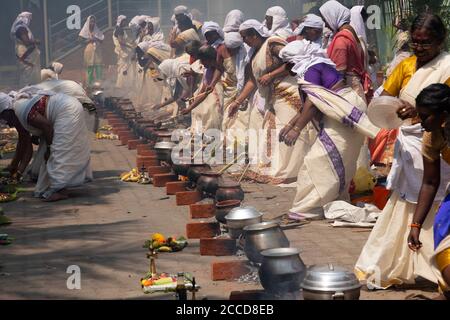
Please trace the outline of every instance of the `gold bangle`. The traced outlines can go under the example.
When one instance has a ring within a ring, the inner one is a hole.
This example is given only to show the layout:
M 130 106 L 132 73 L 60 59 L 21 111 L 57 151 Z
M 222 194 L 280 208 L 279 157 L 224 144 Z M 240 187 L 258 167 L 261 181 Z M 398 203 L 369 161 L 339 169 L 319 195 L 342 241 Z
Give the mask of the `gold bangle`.
M 302 132 L 301 131 L 301 128 L 297 127 L 299 126 L 295 126 L 291 129 L 298 133 Z

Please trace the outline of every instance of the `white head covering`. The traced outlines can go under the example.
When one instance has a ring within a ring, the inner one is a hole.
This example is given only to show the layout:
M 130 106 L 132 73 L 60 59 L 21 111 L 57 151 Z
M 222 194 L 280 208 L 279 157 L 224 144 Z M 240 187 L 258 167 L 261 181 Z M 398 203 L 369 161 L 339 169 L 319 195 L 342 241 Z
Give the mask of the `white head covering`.
M 362 17 L 361 12 L 364 8 L 364 6 L 355 6 L 350 10 L 351 12 L 351 19 L 350 24 L 354 29 L 357 35 L 361 38 L 367 43 L 367 38 L 365 24 Z
M 245 16 L 243 12 L 239 10 L 236 9 L 229 12 L 226 17 L 223 29 L 224 33 L 233 32 L 238 32 L 239 30 L 240 25 L 244 22 L 245 18 Z
M 254 29 L 263 37 L 267 38 L 271 36 L 270 32 L 265 25 L 257 20 L 253 19 L 249 19 L 242 23 L 239 28 L 239 31 L 242 31 L 250 29 Z
M 95 24 L 94 29 L 92 35 L 89 28 L 90 20 L 90 19 L 94 17 L 94 18 L 96 17 L 92 15 L 88 17 L 84 25 L 79 34 L 79 36 L 85 39 L 88 39 L 95 38 L 99 40 L 104 40 L 104 35 L 100 30 L 97 25 L 98 24 Z
M 294 30 L 294 34 L 296 35 L 300 35 L 305 27 L 307 27 L 319 29 L 324 29 L 325 25 L 325 24 L 321 17 L 318 16 L 314 14 L 307 14 L 304 18 L 303 20 L 298 27 Z
M 221 38 L 221 41 L 220 39 L 215 42 L 215 43 L 211 45 L 212 47 L 217 48 L 222 42 L 223 44 L 224 37 L 224 33 L 218 23 L 211 21 L 205 21 L 202 27 L 202 33 L 204 37 L 207 32 L 215 31 L 218 33 Z
M 325 50 L 323 50 L 319 44 L 305 40 L 292 41 L 281 50 L 279 55 L 282 60 L 294 64 L 292 71 L 297 74 L 298 78 L 303 78 L 308 69 L 312 66 L 320 63 L 324 63 L 332 66 L 336 66 L 327 56 Z
M 193 19 L 192 15 L 189 11 L 189 10 L 186 6 L 182 5 L 175 7 L 173 13 L 173 17 L 172 15 L 171 20 L 175 25 L 176 23 L 176 17 L 174 16 L 178 15 L 183 14 L 187 16 L 192 19 Z
M 54 71 L 55 71 L 56 74 L 61 74 L 62 70 L 64 66 L 64 65 L 58 62 L 53 62 L 51 66 L 52 66 Z
M 292 30 L 290 26 L 288 17 L 286 12 L 282 7 L 278 6 L 274 6 L 274 7 L 269 8 L 266 13 L 266 16 L 270 16 L 273 17 L 273 22 L 271 30 L 272 35 L 276 35 L 281 37 L 286 38 L 292 35 Z M 267 24 L 265 23 L 265 24 L 267 28 Z
M 128 18 L 124 15 L 119 15 L 117 19 L 116 26 L 119 27 L 120 27 L 120 26 L 122 22 L 123 21 L 127 19 Z
M 351 14 L 349 9 L 337 1 L 331 0 L 321 6 L 319 10 L 322 16 L 334 32 L 338 31 L 338 30 L 342 25 L 350 23 L 351 18 Z
M 144 15 L 139 15 L 132 18 L 129 24 L 130 28 L 131 27 L 135 26 L 133 27 L 139 26 L 144 22 L 145 22 L 146 18 L 147 19 L 151 17 Z
M 160 18 L 158 17 L 152 17 L 146 19 L 147 24 L 150 23 L 153 25 L 153 30 L 154 30 L 152 35 L 148 34 L 142 39 L 145 41 L 159 41 L 163 42 L 164 40 L 164 35 L 160 27 Z
M 227 32 L 229 33 L 225 33 L 225 36 L 224 43 L 226 47 L 232 49 L 242 46 L 244 42 L 243 43 L 243 39 L 239 32 Z
M 33 40 L 33 36 L 29 27 L 31 23 L 32 17 L 32 13 L 28 12 L 21 12 L 17 17 L 12 26 L 11 31 L 11 37 L 15 39 L 15 34 L 20 27 L 24 27 L 28 30 L 29 38 Z
M 0 113 L 8 109 L 12 109 L 14 100 L 11 96 L 2 92 L 0 92 Z
M 158 66 L 160 73 L 165 79 L 167 83 L 174 92 L 176 87 L 177 79 L 185 90 L 188 86 L 187 79 L 182 74 L 190 70 L 190 66 L 189 62 L 178 59 L 166 59 Z

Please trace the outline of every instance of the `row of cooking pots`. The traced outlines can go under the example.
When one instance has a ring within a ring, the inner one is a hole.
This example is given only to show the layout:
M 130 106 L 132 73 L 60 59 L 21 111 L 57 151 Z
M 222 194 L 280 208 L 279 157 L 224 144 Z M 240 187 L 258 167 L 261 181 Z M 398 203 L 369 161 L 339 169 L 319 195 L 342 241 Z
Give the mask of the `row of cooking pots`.
M 281 294 L 296 292 L 303 288 L 303 297 L 307 300 L 331 300 L 335 299 L 354 300 L 359 299 L 361 286 L 355 275 L 341 267 L 336 267 L 331 264 L 323 266 L 312 266 L 307 269 L 300 256 L 300 250 L 290 247 L 289 241 L 278 223 L 273 221 L 262 222 L 263 214 L 251 207 L 238 207 L 231 210 L 225 217 L 230 237 L 242 239 L 244 252 L 248 259 L 252 262 L 261 266 L 258 271 L 261 284 L 267 292 Z
M 244 194 L 239 184 L 231 182 L 224 183 L 220 174 L 211 171 L 210 166 L 203 164 L 195 164 L 177 165 L 172 163 L 172 168 L 176 174 L 188 177 L 190 181 L 196 184 L 198 190 L 208 195 L 215 195 L 216 203 L 216 219 L 220 222 L 226 224 L 229 236 L 234 239 L 238 239 L 242 244 L 245 255 L 252 262 L 261 266 L 258 272 L 262 286 L 269 292 L 276 294 L 281 294 L 303 290 L 303 298 L 310 300 L 325 300 L 340 299 L 351 300 L 359 298 L 361 285 L 354 274 L 340 267 L 336 267 L 330 264 L 325 266 L 312 266 L 307 269 L 300 256 L 300 250 L 289 247 L 290 243 L 280 226 L 277 222 L 262 222 L 263 214 L 252 207 L 241 207 L 241 202 L 244 198 Z M 155 147 L 159 160 L 170 162 L 172 150 L 175 144 L 168 142 L 159 142 Z

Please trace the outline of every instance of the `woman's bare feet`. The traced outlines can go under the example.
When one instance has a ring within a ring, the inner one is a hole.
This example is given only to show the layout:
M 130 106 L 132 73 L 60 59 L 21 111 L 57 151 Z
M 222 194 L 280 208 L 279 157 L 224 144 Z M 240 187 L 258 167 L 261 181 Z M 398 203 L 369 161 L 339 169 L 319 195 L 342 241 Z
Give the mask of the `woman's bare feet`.
M 47 199 L 43 199 L 44 202 L 55 202 L 68 199 L 69 198 L 67 194 L 63 194 L 63 193 L 58 192 L 53 194 L 48 198 Z

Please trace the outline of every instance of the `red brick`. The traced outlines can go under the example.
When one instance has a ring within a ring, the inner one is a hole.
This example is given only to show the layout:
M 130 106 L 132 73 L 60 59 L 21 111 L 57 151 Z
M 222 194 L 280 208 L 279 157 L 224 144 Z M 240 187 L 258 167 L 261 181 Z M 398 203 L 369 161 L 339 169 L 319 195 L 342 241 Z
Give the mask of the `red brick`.
M 221 239 L 200 239 L 200 254 L 203 256 L 231 256 L 235 255 L 237 251 L 236 240 L 232 239 L 223 238 Z
M 161 165 L 160 164 L 160 162 L 156 157 L 152 156 L 142 156 L 138 155 L 136 158 L 136 164 L 138 168 L 142 168 L 140 167 L 145 166 L 145 168 L 148 168 Z
M 246 261 L 240 260 L 234 260 L 236 261 L 216 262 L 211 262 L 212 274 L 212 280 L 215 281 L 227 280 L 230 281 L 234 280 L 250 272 L 249 268 Z
M 128 143 L 128 149 L 131 150 L 135 150 L 137 146 L 138 143 L 140 143 L 140 140 L 129 140 Z
M 120 119 L 110 119 L 109 121 L 108 119 L 108 124 L 114 127 L 118 126 L 122 126 L 127 125 L 127 123 Z
M 171 171 L 170 167 L 158 166 L 151 166 L 146 168 L 149 168 L 147 169 L 150 177 L 151 176 L 153 179 L 153 175 L 157 174 L 170 173 Z
M 214 217 L 215 215 L 216 208 L 214 203 L 198 203 L 194 204 L 190 204 L 190 216 L 192 219 L 209 218 Z
M 186 191 L 184 192 L 180 192 L 176 193 L 176 202 L 177 206 L 181 206 L 194 204 L 202 200 L 202 195 L 200 192 L 196 191 Z
M 163 174 L 157 174 L 153 175 L 153 185 L 156 187 L 165 187 L 167 182 L 173 182 L 178 180 L 178 176 L 175 175 L 171 173 L 167 173 Z
M 138 151 L 137 154 L 143 156 L 149 156 L 156 157 L 156 152 L 152 150 L 140 150 L 142 151 Z
M 174 195 L 178 192 L 181 192 L 186 191 L 187 182 L 181 181 L 177 181 L 175 182 L 170 182 L 166 183 L 166 194 L 169 195 Z
M 191 222 L 186 225 L 186 230 L 187 238 L 190 239 L 199 239 L 212 238 L 220 234 L 220 224 L 216 222 Z

